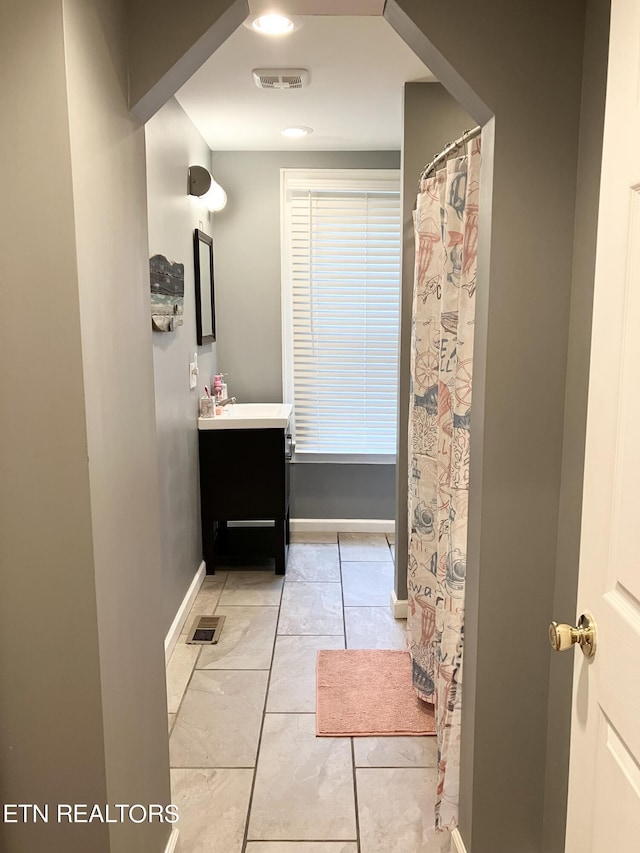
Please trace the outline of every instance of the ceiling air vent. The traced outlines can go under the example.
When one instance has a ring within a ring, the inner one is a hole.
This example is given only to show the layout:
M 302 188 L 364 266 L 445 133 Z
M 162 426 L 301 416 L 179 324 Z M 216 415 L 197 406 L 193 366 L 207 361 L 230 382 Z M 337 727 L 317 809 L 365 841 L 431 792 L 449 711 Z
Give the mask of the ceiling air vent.
M 263 89 L 278 89 L 282 90 L 291 89 L 300 89 L 309 85 L 310 79 L 310 75 L 308 69 L 299 68 L 277 69 L 279 68 L 271 69 L 259 68 L 252 71 L 253 78 L 257 87 Z

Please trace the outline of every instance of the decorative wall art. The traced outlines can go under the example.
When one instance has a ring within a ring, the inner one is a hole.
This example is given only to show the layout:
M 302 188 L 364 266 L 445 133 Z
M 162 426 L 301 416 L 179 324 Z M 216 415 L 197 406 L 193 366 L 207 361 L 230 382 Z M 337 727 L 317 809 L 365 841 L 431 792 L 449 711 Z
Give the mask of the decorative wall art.
M 184 295 L 184 264 L 170 262 L 165 256 L 158 254 L 150 257 L 150 277 L 152 328 L 154 331 L 165 332 L 173 331 L 183 323 Z

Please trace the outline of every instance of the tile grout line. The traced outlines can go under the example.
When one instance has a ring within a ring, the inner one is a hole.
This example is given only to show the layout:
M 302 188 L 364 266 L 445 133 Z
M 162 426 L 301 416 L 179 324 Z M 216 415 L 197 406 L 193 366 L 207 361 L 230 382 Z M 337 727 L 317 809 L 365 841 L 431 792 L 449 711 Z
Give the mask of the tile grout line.
M 219 667 L 211 666 L 205 667 L 199 666 L 200 660 L 202 656 L 202 648 L 200 653 L 197 657 L 194 671 L 197 669 L 202 672 L 229 672 L 233 671 L 240 672 L 246 672 L 251 671 L 260 672 L 269 671 L 269 667 L 258 668 L 254 667 L 247 668 L 231 667 Z M 219 597 L 212 615 L 218 614 L 219 608 L 228 608 L 241 610 L 248 606 L 253 607 L 261 607 L 278 611 L 276 615 L 276 632 L 277 630 L 277 619 L 279 615 L 279 610 L 280 605 L 246 605 L 240 604 L 232 605 L 220 603 L 223 591 L 229 576 L 229 572 L 227 572 L 227 577 L 220 592 Z M 208 644 L 203 644 L 203 647 Z
M 202 673 L 210 672 L 214 673 L 235 672 L 269 672 L 269 667 L 264 667 L 260 668 L 254 667 L 216 667 L 211 666 L 202 668 L 204 667 L 193 668 Z
M 354 799 L 356 837 L 357 853 L 361 853 L 358 799 L 355 756 L 354 737 L 349 738 L 350 744 Z M 342 607 L 343 625 L 345 649 L 348 648 L 347 642 L 346 619 L 344 599 L 344 580 L 342 568 L 343 561 L 341 555 L 339 535 L 338 533 L 339 563 L 341 583 Z
M 333 839 L 253 839 L 248 843 L 257 844 L 276 844 L 280 845 L 289 844 L 339 844 L 344 845 L 357 843 L 355 839 Z
M 276 622 L 271 654 L 269 668 L 247 670 L 234 668 L 216 669 L 199 669 L 202 647 L 198 651 L 187 682 L 182 694 L 169 735 L 171 735 L 196 671 L 204 672 L 209 671 L 217 673 L 234 671 L 255 672 L 268 672 L 254 766 L 214 767 L 175 767 L 170 769 L 199 770 L 232 770 L 253 771 L 247 807 L 241 851 L 245 853 L 249 843 L 259 842 L 259 839 L 248 839 L 248 834 L 256 783 L 267 711 L 270 686 L 275 658 L 275 650 L 278 637 L 342 637 L 346 648 L 347 642 L 343 563 L 356 562 L 384 562 L 382 561 L 343 560 L 341 555 L 339 537 L 337 537 L 338 558 L 340 581 L 295 580 L 284 577 L 277 604 L 269 604 L 223 603 L 221 600 L 229 579 L 230 572 L 226 570 L 226 576 L 221 586 L 213 612 L 217 613 L 219 608 L 225 607 L 238 610 L 249 607 L 249 612 L 256 606 L 277 609 Z M 324 632 L 316 634 L 278 634 L 278 627 L 282 609 L 284 589 L 286 585 L 293 586 L 306 583 L 316 585 L 333 585 L 340 582 L 343 634 L 328 634 Z M 354 738 L 350 739 L 353 780 L 356 839 L 335 839 L 335 843 L 355 842 L 359 853 L 361 853 L 357 782 L 357 771 Z M 273 711 L 280 715 L 315 716 L 315 712 L 299 711 Z M 353 605 L 349 609 L 368 608 L 376 608 L 376 605 Z M 313 843 L 334 843 L 333 840 L 324 838 Z M 294 839 L 286 839 L 290 843 L 299 843 Z M 397 769 L 407 769 L 404 764 Z M 377 605 L 382 609 L 386 605 Z
M 203 646 L 201 646 L 198 650 L 192 669 L 182 694 L 177 710 L 176 710 L 173 724 L 169 733 L 169 739 L 173 732 L 187 692 L 197 668 L 197 666 Z M 213 609 L 213 615 L 215 615 L 221 596 L 229 577 L 229 573 L 226 571 L 226 576 L 222 585 L 220 591 L 215 607 Z M 205 577 L 198 593 L 202 590 L 206 581 L 207 575 Z M 185 621 L 185 625 L 187 623 L 190 617 L 190 613 Z M 182 635 L 182 631 L 177 641 L 179 642 Z M 191 609 L 192 609 L 195 604 L 196 597 Z M 173 769 L 170 761 L 170 770 Z M 214 575 L 208 577 L 216 577 Z
M 336 634 L 329 634 L 325 632 L 323 633 L 315 634 L 306 634 L 302 633 L 294 634 L 282 634 L 280 633 L 276 636 L 283 637 L 300 637 L 298 638 L 307 637 L 339 637 L 344 635 L 342 633 Z
M 276 644 L 279 636 L 344 636 L 344 607 L 342 607 L 343 634 L 331 635 L 324 634 L 308 635 L 278 634 L 278 628 L 285 586 L 288 581 L 285 574 L 282 586 L 278 611 L 278 615 L 269 670 L 260 731 L 259 735 L 255 766 L 251 787 L 241 853 L 245 853 L 249 842 L 248 833 L 256 781 L 264 728 L 267 712 L 267 708 Z M 340 571 L 340 582 L 341 597 L 343 600 L 342 575 Z M 297 716 L 304 712 L 281 712 Z M 315 716 L 315 712 L 306 712 L 308 716 Z M 299 583 L 293 580 L 288 583 Z M 356 830 L 357 828 L 357 812 L 356 814 Z M 251 839 L 252 844 L 256 839 Z
M 278 627 L 286 578 L 286 568 L 280 591 L 280 595 L 270 663 L 267 680 L 261 721 L 252 780 L 247 808 L 241 853 L 246 853 L 248 838 L 249 825 L 253 803 L 259 758 L 261 749 L 269 691 L 276 645 L 278 634 Z
M 424 770 L 426 769 L 437 770 L 437 764 L 406 764 L 402 765 L 356 765 L 356 769 L 361 770 Z M 224 766 L 218 765 L 182 765 L 173 767 L 170 769 L 191 770 L 254 770 L 254 765 L 228 765 Z M 267 712 L 267 715 L 282 716 L 286 715 L 305 716 L 316 716 L 311 712 L 281 712 Z M 289 839 L 274 839 L 282 841 L 289 841 Z M 251 839 L 252 842 L 259 839 Z
M 199 657 L 202 650 L 202 645 L 198 650 L 194 660 L 194 663 L 190 673 L 186 684 L 181 696 L 175 715 L 174 725 L 172 727 L 172 732 L 175 727 L 176 722 L 184 701 L 188 689 L 192 681 L 193 675 L 196 670 Z M 178 641 L 180 641 L 180 637 Z
M 198 770 L 207 771 L 230 770 L 239 770 L 246 771 L 248 770 L 253 771 L 255 767 L 244 765 L 222 766 L 210 766 L 212 765 L 201 766 L 181 765 L 171 768 L 173 770 Z

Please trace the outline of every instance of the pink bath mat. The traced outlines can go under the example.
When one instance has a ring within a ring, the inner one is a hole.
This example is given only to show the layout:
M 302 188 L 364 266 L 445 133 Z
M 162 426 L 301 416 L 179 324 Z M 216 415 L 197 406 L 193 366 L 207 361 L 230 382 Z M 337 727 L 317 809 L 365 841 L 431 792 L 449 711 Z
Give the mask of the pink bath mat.
M 412 671 L 410 655 L 407 651 L 383 650 L 322 650 L 317 653 L 317 700 L 316 731 L 318 736 L 363 736 L 436 735 L 433 707 L 417 698 L 412 686 Z

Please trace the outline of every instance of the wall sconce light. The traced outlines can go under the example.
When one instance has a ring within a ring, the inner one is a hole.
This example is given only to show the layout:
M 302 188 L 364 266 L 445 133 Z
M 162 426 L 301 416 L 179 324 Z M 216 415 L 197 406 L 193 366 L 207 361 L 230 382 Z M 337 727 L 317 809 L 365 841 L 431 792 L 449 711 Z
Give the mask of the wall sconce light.
M 214 180 L 209 172 L 206 168 L 199 166 L 190 166 L 188 173 L 188 190 L 189 194 L 200 198 L 210 211 L 217 212 L 223 209 L 227 203 L 227 196 L 225 190 Z

